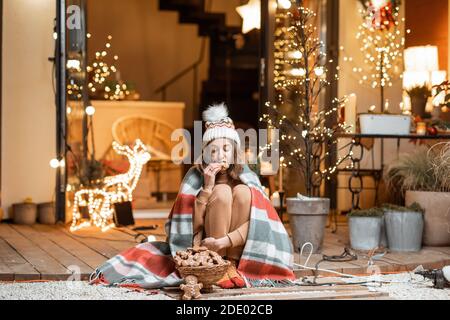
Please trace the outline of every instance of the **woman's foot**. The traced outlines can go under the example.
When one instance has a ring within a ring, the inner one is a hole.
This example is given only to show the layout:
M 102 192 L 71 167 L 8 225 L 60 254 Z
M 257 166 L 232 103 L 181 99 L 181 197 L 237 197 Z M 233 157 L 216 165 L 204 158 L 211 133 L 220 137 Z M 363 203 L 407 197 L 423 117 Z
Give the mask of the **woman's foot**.
M 237 261 L 232 259 L 230 259 L 231 264 L 227 271 L 227 273 L 230 279 L 233 283 L 235 288 L 242 288 L 246 286 L 245 281 L 239 273 L 238 274 L 237 267 Z
M 217 283 L 217 285 L 224 289 L 238 288 L 242 288 L 246 286 L 244 279 L 241 277 L 237 271 L 236 264 L 237 266 L 236 260 L 229 259 L 230 263 L 231 262 L 225 274 Z
M 224 275 L 216 284 L 223 289 L 230 289 L 235 287 L 235 285 L 233 281 L 230 278 L 228 274 L 228 272 L 227 271 Z

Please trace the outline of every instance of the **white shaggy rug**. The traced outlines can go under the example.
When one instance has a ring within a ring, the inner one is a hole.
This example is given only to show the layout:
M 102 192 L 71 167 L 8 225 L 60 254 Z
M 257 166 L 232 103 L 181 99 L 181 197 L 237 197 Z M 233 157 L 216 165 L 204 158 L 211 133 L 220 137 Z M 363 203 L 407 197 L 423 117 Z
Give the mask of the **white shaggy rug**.
M 132 291 L 124 288 L 118 288 L 106 287 L 95 285 L 90 285 L 86 282 L 80 281 L 72 281 L 68 282 L 62 281 L 54 281 L 50 282 L 6 282 L 0 283 L 0 301 L 3 300 L 171 300 L 171 298 L 162 294 L 151 294 Z
M 152 294 L 156 291 L 138 292 L 123 288 L 104 287 L 97 285 L 90 285 L 86 282 L 80 281 L 54 281 L 50 282 L 0 282 L 0 300 L 173 300 L 165 294 Z M 411 300 L 450 300 L 450 289 L 439 290 L 432 288 L 432 281 L 425 279 L 421 276 L 410 273 L 400 273 L 402 274 L 382 275 L 374 275 L 369 277 L 341 278 L 322 278 L 321 280 L 327 282 L 344 281 L 348 283 L 366 281 L 371 282 L 366 286 L 372 291 L 388 292 L 390 299 Z M 245 294 L 239 298 L 246 298 Z M 276 300 L 276 295 L 272 294 Z

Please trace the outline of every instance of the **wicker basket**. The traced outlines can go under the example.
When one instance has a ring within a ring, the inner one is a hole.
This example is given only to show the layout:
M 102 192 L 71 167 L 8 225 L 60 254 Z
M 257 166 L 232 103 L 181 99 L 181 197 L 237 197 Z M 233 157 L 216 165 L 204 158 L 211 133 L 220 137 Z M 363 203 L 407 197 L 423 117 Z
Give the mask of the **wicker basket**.
M 202 266 L 196 267 L 187 267 L 177 266 L 177 269 L 182 277 L 184 278 L 187 276 L 195 276 L 198 282 L 203 284 L 202 292 L 210 292 L 213 290 L 212 286 L 225 275 L 229 266 L 231 265 L 230 261 L 224 260 L 224 264 L 211 266 L 207 267 Z

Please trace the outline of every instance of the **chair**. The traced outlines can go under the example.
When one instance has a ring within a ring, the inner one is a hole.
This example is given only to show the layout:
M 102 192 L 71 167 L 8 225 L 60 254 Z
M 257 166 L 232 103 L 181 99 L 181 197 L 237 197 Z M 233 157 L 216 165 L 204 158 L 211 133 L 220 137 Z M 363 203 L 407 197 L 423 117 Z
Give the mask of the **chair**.
M 154 170 L 157 176 L 156 187 L 157 194 L 160 195 L 160 174 L 162 170 L 171 170 L 180 168 L 172 162 L 181 162 L 185 157 L 189 155 L 190 149 L 189 144 L 184 136 L 181 141 L 171 141 L 171 136 L 175 128 L 166 122 L 149 116 L 141 115 L 130 115 L 119 118 L 113 123 L 112 130 L 112 135 L 114 140 L 122 144 L 129 144 L 140 138 L 150 152 L 151 156 L 148 166 Z M 182 143 L 183 149 L 182 154 L 171 156 L 172 150 L 178 143 Z

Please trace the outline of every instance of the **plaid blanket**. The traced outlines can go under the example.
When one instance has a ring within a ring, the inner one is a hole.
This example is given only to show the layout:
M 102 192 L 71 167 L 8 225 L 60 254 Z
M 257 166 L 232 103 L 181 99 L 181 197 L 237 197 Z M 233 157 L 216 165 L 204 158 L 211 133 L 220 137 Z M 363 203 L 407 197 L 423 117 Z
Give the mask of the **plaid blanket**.
M 96 269 L 91 276 L 90 282 L 99 284 L 134 287 L 149 289 L 180 285 L 183 281 L 175 268 L 175 264 L 172 258 L 178 250 L 185 250 L 193 245 L 193 234 L 192 223 L 196 196 L 200 192 L 203 182 L 203 176 L 197 168 L 192 167 L 184 178 L 178 195 L 165 225 L 167 237 L 166 242 L 157 241 L 142 243 L 115 256 Z M 284 227 L 270 201 L 264 191 L 256 174 L 244 165 L 244 169 L 240 176 L 240 180 L 250 187 L 252 197 L 251 210 L 251 215 L 247 240 L 238 267 L 238 271 L 246 282 L 247 286 L 282 286 L 294 284 L 292 244 Z

